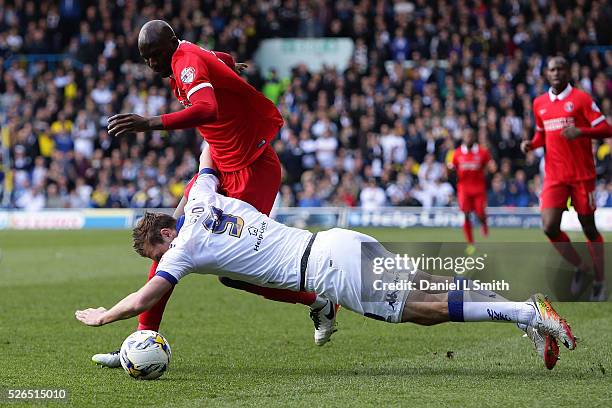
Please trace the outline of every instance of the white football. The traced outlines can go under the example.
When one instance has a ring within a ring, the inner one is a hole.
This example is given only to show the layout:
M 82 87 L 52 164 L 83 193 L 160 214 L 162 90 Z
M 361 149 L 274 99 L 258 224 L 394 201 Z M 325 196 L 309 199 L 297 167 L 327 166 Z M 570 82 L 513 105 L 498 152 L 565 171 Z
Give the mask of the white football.
M 141 330 L 133 333 L 125 339 L 121 347 L 120 354 L 120 362 L 125 371 L 133 378 L 145 380 L 152 380 L 160 377 L 168 368 L 171 358 L 171 351 L 168 341 L 160 334 L 151 330 Z

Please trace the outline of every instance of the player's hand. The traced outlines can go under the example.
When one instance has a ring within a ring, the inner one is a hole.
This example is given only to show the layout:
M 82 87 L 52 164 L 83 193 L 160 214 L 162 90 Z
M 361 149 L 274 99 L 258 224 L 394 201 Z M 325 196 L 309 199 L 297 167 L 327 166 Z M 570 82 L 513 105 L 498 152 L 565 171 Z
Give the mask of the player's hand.
M 76 310 L 75 315 L 76 319 L 89 326 L 101 326 L 103 323 L 103 317 L 107 310 L 103 306 L 96 309 L 90 308 L 83 310 Z
M 241 74 L 244 70 L 248 68 L 248 65 L 245 63 L 235 63 L 234 71 L 239 74 Z
M 562 136 L 566 138 L 568 140 L 572 140 L 580 136 L 581 135 L 581 131 L 577 128 L 573 126 L 572 126 L 564 128 L 561 132 Z
M 528 152 L 532 150 L 532 142 L 528 140 L 524 140 L 523 142 L 522 140 L 520 147 L 521 151 L 525 154 Z
M 120 136 L 129 133 L 142 132 L 151 130 L 150 119 L 133 113 L 127 113 L 123 114 L 118 114 L 113 116 L 108 119 L 108 124 L 107 128 L 110 135 L 113 136 Z

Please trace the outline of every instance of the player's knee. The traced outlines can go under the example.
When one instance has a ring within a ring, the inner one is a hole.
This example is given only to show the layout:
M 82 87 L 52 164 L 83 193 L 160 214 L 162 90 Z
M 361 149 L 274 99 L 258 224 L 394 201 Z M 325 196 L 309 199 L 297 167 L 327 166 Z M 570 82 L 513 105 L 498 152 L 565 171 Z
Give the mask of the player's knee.
M 546 235 L 550 238 L 556 238 L 560 233 L 560 225 L 557 224 L 553 222 L 547 221 L 543 221 L 543 230 Z

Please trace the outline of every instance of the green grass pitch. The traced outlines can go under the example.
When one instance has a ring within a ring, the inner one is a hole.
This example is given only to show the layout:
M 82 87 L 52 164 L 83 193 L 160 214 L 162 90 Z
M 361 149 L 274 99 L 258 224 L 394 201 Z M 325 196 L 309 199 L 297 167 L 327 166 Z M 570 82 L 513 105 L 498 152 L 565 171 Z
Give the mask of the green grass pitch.
M 134 381 L 121 370 L 97 368 L 90 360 L 92 353 L 113 350 L 136 328 L 135 319 L 99 328 L 84 327 L 73 318 L 76 308 L 110 306 L 143 283 L 150 263 L 132 252 L 129 231 L 24 232 L 4 231 L 0 233 L 0 388 L 68 388 L 69 404 L 48 404 L 55 406 L 177 407 L 188 406 L 423 406 L 441 407 L 572 406 L 612 406 L 612 304 L 560 303 L 559 308 L 581 340 L 574 353 L 563 349 L 557 367 L 549 373 L 513 324 L 443 324 L 433 327 L 387 324 L 370 320 L 346 310 L 339 312 L 339 329 L 332 342 L 319 349 L 312 341 L 312 325 L 305 307 L 267 301 L 259 297 L 223 287 L 214 277 L 192 275 L 179 283 L 167 308 L 161 331 L 171 343 L 174 357 L 170 369 L 159 381 Z M 373 229 L 365 231 L 383 241 L 461 241 L 461 230 L 439 229 Z M 545 242 L 540 230 L 497 230 L 492 231 L 490 240 Z

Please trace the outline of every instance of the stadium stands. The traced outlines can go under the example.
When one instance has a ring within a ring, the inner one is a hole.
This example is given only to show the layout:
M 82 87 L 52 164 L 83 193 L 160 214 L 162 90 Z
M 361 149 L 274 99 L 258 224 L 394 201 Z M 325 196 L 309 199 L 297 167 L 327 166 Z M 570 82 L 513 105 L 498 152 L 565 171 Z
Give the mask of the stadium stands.
M 612 113 L 612 6 L 606 1 L 491 0 L 449 1 L 260 1 L 47 1 L 0 0 L 0 206 L 5 208 L 124 207 L 173 207 L 178 203 L 185 182 L 194 174 L 202 138 L 193 130 L 168 133 L 159 131 L 113 139 L 106 133 L 106 117 L 122 111 L 153 115 L 181 109 L 166 85 L 141 63 L 136 44 L 139 27 L 152 18 L 167 19 L 180 37 L 211 49 L 223 50 L 251 66 L 242 76 L 277 104 L 287 122 L 274 145 L 283 163 L 284 177 L 278 204 L 284 206 L 362 206 L 366 208 L 388 205 L 449 206 L 455 203 L 452 177 L 444 166 L 460 139 L 460 128 L 471 125 L 493 154 L 496 164 L 490 168 L 489 206 L 536 206 L 541 185 L 542 153 L 521 154 L 519 143 L 533 134 L 532 99 L 547 89 L 542 72 L 548 55 L 564 54 L 570 61 L 573 83 L 589 92 L 609 119 Z M 303 66 L 295 67 L 290 78 L 280 78 L 273 72 L 259 72 L 251 59 L 261 40 L 274 37 L 317 37 L 349 37 L 355 40 L 354 58 L 343 73 L 329 67 L 320 72 L 310 72 Z M 598 171 L 597 205 L 612 207 L 612 138 L 594 145 Z

